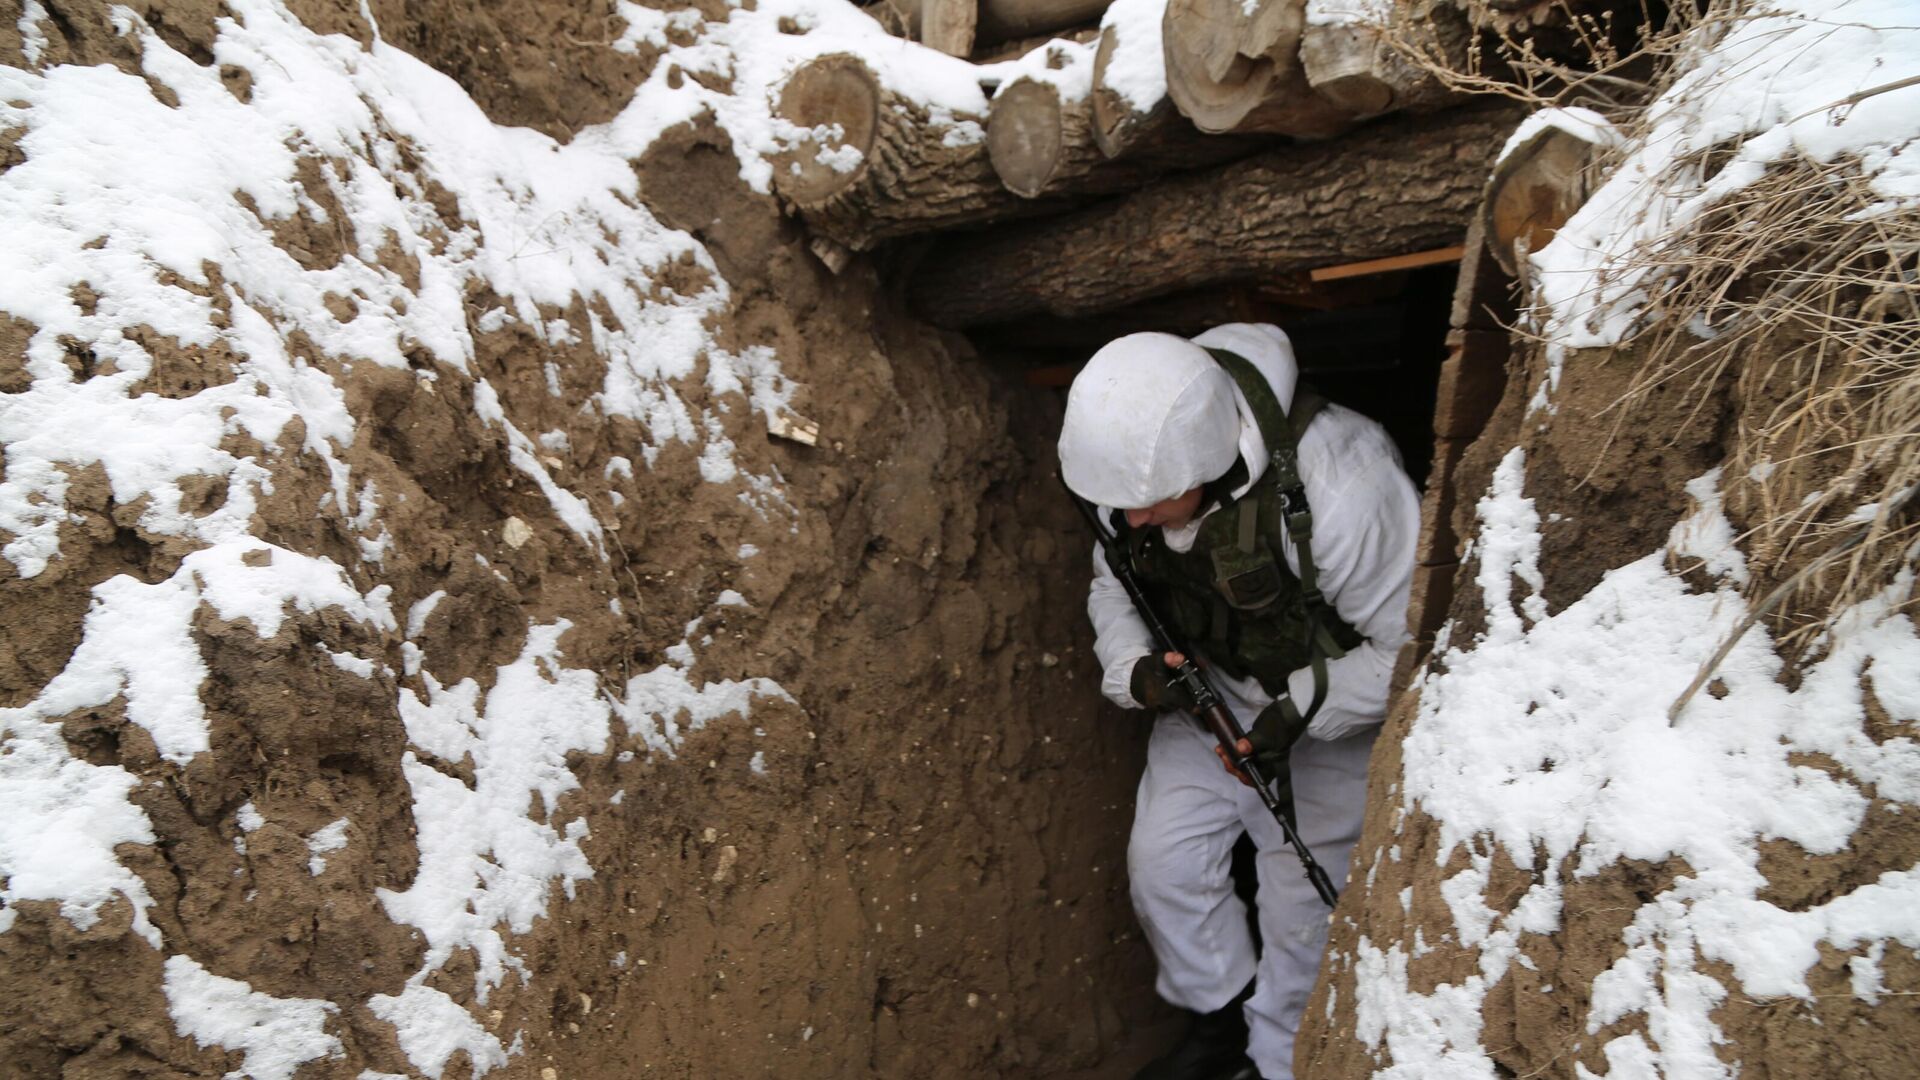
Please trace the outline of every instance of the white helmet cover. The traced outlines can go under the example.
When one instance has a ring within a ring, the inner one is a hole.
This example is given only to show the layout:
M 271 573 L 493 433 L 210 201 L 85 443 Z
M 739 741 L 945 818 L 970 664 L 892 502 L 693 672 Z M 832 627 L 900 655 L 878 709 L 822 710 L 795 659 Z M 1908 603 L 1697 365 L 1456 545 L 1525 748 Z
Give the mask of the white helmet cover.
M 1123 509 L 1143 508 L 1182 494 L 1225 473 L 1236 460 L 1241 424 L 1231 377 L 1200 345 L 1166 333 L 1137 333 L 1115 339 L 1095 353 L 1070 388 L 1058 449 L 1063 479 L 1073 492 L 1101 506 Z

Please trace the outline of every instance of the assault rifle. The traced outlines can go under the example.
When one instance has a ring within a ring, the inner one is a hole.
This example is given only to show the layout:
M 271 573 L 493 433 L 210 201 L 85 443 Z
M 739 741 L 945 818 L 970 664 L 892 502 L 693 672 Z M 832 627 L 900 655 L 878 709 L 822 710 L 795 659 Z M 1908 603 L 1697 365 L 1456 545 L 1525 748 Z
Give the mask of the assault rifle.
M 1254 756 L 1239 754 L 1238 745 L 1245 737 L 1244 730 L 1216 692 L 1188 649 L 1176 642 L 1151 605 L 1135 575 L 1129 558 L 1101 522 L 1096 509 L 1089 501 L 1069 492 L 1103 549 L 1108 562 L 1162 653 L 1178 653 L 1184 661 L 1172 674 L 1194 703 L 1192 714 L 1217 739 L 1226 756 L 1244 776 L 1281 827 L 1285 840 L 1302 864 L 1307 878 L 1330 909 L 1337 902 L 1337 892 L 1292 823 L 1290 809 L 1282 804 L 1271 779 Z

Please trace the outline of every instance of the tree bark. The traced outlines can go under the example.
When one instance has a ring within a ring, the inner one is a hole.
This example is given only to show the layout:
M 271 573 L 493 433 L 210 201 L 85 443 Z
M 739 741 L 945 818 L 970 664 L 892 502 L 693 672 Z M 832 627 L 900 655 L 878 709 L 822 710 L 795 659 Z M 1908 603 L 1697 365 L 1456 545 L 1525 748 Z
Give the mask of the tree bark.
M 1099 21 L 1111 0 L 979 0 L 979 40 L 983 43 L 1040 35 Z
M 1250 14 L 1241 0 L 1169 0 L 1162 24 L 1168 94 L 1178 109 L 1204 132 L 1266 132 L 1305 138 L 1327 138 L 1351 126 L 1354 114 L 1314 92 L 1299 62 L 1299 44 L 1305 28 L 1305 0 L 1264 0 Z
M 774 112 L 783 120 L 818 133 L 774 159 L 774 187 L 814 232 L 860 252 L 892 237 L 968 224 L 1031 210 L 1035 204 L 1019 199 L 1001 185 L 988 158 L 980 117 L 957 115 L 936 121 L 926 109 L 887 89 L 861 60 L 849 54 L 832 54 L 810 61 L 788 80 Z
M 1041 80 L 1022 77 L 1002 87 L 992 101 L 987 126 L 988 156 L 1007 189 L 1024 198 L 1070 194 L 1103 194 L 1134 189 L 1153 175 L 1179 168 L 1198 168 L 1245 154 L 1250 146 L 1245 138 L 1202 135 L 1169 109 L 1167 121 L 1135 132 L 1124 158 L 1108 158 L 1095 139 L 1094 111 L 1089 98 L 1063 98 L 1057 87 Z
M 1090 104 L 1092 133 L 1096 146 L 1109 158 L 1146 157 L 1180 161 L 1189 154 L 1218 141 L 1216 137 L 1204 134 L 1182 115 L 1163 91 L 1159 99 L 1143 109 L 1109 82 L 1109 72 L 1121 44 L 1122 26 L 1109 26 L 1102 31 L 1096 51 Z
M 975 42 L 980 11 L 978 0 L 918 0 L 919 40 L 925 45 L 948 55 L 964 59 L 972 53 Z
M 1044 314 L 1073 318 L 1217 282 L 1265 277 L 1313 267 L 1459 244 L 1479 201 L 1494 155 L 1519 118 L 1518 108 L 1504 101 L 1479 103 L 1436 115 L 1380 122 L 1336 142 L 1282 147 L 1214 170 L 1165 180 L 1134 195 L 1034 225 L 951 239 L 928 254 L 910 286 L 910 300 L 922 316 L 940 326 L 961 327 Z

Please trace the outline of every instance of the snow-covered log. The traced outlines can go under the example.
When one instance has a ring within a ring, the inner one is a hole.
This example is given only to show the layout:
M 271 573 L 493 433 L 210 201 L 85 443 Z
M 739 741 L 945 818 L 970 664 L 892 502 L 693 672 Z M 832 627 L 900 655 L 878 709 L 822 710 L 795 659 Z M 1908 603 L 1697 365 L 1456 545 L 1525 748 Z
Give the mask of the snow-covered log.
M 1465 233 L 1496 150 L 1518 119 L 1517 108 L 1505 102 L 1486 102 L 1426 117 L 1388 120 L 1334 142 L 1274 149 L 1226 166 L 1165 180 L 1128 197 L 1043 222 L 952 239 L 926 259 L 910 288 L 910 299 L 922 316 L 942 326 L 967 326 L 1045 313 L 1066 317 L 1090 314 L 1151 297 L 1222 282 L 1458 244 Z
M 1138 81 L 1142 73 L 1130 69 L 1127 54 L 1129 33 L 1147 34 L 1157 31 L 1159 26 L 1142 27 L 1121 23 L 1110 23 L 1103 27 L 1095 54 L 1090 109 L 1090 127 L 1096 146 L 1109 158 L 1143 157 L 1179 160 L 1204 147 L 1219 145 L 1217 141 L 1199 130 L 1178 111 L 1166 93 L 1163 71 L 1158 68 L 1160 48 L 1157 41 L 1142 43 L 1153 49 L 1156 79 L 1148 92 L 1127 82 Z
M 788 79 L 774 110 L 781 120 L 815 133 L 775 159 L 774 182 L 780 196 L 798 212 L 813 232 L 859 252 L 891 237 L 978 222 L 1020 211 L 1024 203 L 1004 188 L 989 162 L 981 117 L 932 110 L 886 87 L 867 64 L 851 54 L 829 54 L 809 62 Z
M 1180 111 L 1204 132 L 1264 132 L 1311 138 L 1329 137 L 1351 126 L 1354 113 L 1313 90 L 1299 61 L 1299 46 L 1305 27 L 1306 0 L 1266 0 L 1250 6 L 1242 0 L 1169 0 L 1163 17 L 1162 32 L 1168 94 Z
M 1565 127 L 1546 125 L 1523 138 L 1496 166 L 1482 211 L 1491 255 L 1508 274 L 1518 277 L 1525 271 L 1524 253 L 1541 250 L 1587 198 L 1586 172 L 1596 144 Z
M 1389 38 L 1394 34 L 1419 38 L 1408 43 L 1427 55 L 1446 57 L 1464 67 L 1468 30 L 1458 10 L 1426 0 L 1398 0 L 1368 17 L 1336 11 L 1331 17 L 1310 13 L 1299 41 L 1299 60 L 1308 82 L 1320 96 L 1362 117 L 1406 109 L 1429 108 L 1446 103 L 1453 95 L 1431 74 L 1410 62 Z
M 1147 108 L 1140 108 L 1124 90 L 1113 85 L 1111 71 L 1123 37 L 1128 32 L 1124 26 L 1112 25 L 1103 27 L 1096 51 L 1091 102 L 1093 135 L 1099 148 L 1109 157 L 1119 157 L 1128 146 L 1152 127 L 1165 124 L 1178 113 L 1164 94 L 1164 86 L 1155 102 Z
M 1089 95 L 1073 96 L 1055 84 L 1039 78 L 1021 77 L 1002 87 L 992 101 L 987 126 L 987 148 L 992 167 L 1009 190 L 1025 198 L 1068 193 L 1106 193 L 1133 188 L 1153 175 L 1173 169 L 1201 167 L 1245 153 L 1246 140 L 1202 134 L 1168 108 L 1163 121 L 1135 132 L 1122 159 L 1104 154 L 1097 138 L 1094 107 Z

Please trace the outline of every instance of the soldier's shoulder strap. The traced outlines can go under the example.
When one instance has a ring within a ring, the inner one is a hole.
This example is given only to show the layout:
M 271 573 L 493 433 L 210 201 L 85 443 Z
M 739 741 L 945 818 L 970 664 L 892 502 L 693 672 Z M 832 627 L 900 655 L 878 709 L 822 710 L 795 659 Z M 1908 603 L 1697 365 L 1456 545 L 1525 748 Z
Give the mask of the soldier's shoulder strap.
M 1272 495 L 1279 520 L 1295 550 L 1303 599 L 1310 625 L 1314 698 L 1304 713 L 1297 713 L 1300 724 L 1310 719 L 1324 700 L 1327 687 L 1325 662 L 1342 656 L 1365 637 L 1343 620 L 1318 587 L 1316 567 L 1312 548 L 1313 516 L 1299 468 L 1299 444 L 1312 420 L 1328 403 L 1321 395 L 1297 383 L 1292 411 L 1282 406 L 1265 376 L 1247 359 L 1229 350 L 1208 348 L 1208 352 L 1234 380 L 1251 409 L 1266 446 Z M 1286 699 L 1278 703 L 1288 711 L 1296 707 Z

